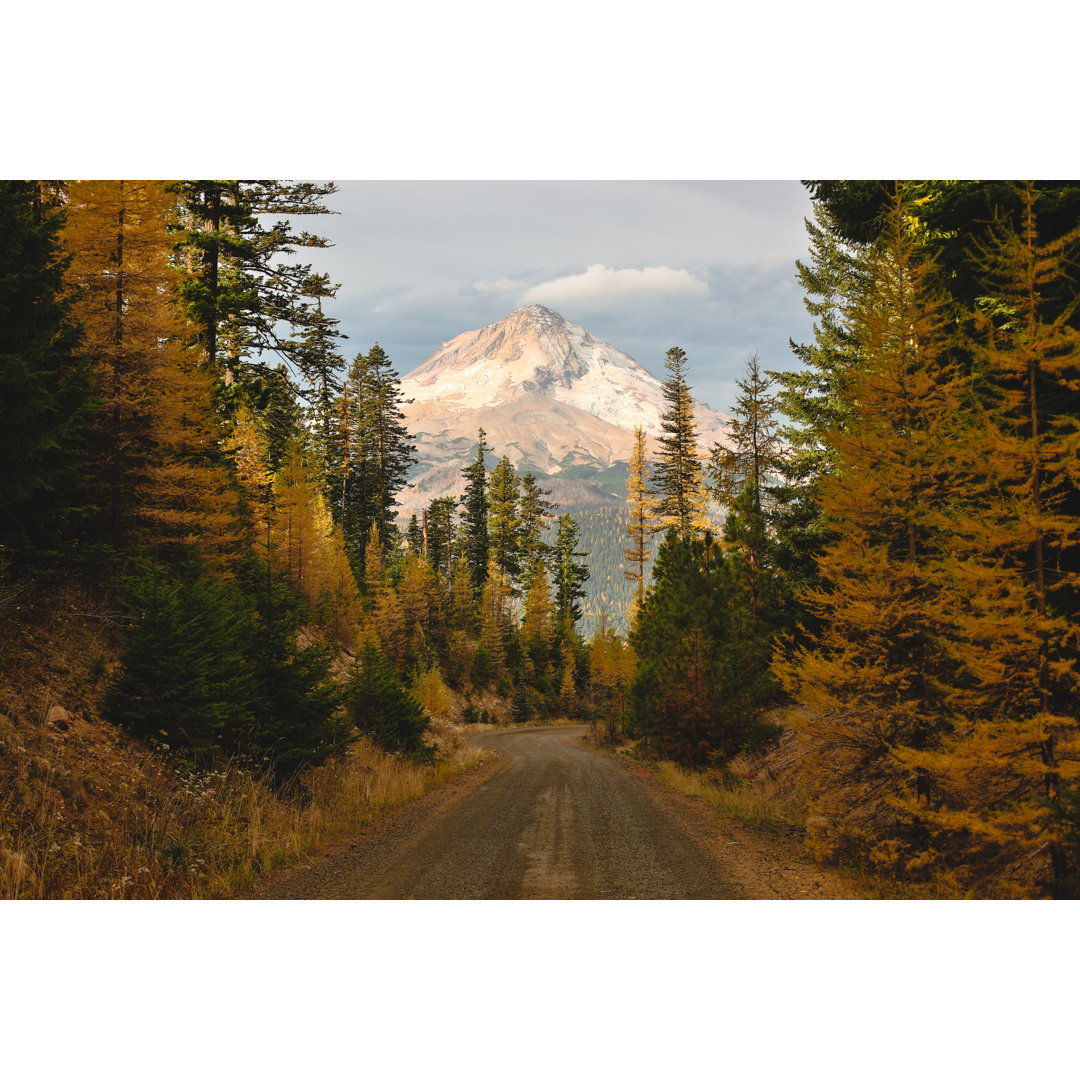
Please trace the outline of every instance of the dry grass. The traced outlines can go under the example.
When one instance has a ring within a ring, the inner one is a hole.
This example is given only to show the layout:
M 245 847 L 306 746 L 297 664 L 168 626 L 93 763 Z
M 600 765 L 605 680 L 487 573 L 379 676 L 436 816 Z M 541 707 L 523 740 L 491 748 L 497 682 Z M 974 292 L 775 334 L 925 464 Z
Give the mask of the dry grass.
M 423 765 L 384 753 L 362 738 L 345 756 L 305 773 L 293 795 L 277 793 L 254 774 L 233 764 L 199 772 L 159 751 L 153 751 L 99 719 L 98 708 L 115 648 L 106 618 L 88 618 L 88 598 L 71 595 L 7 624 L 0 636 L 0 898 L 224 898 L 248 893 L 266 872 L 347 837 L 391 807 L 415 799 L 482 758 L 449 718 L 435 718 L 431 733 L 439 752 L 436 765 Z
M 792 834 L 802 831 L 806 816 L 806 804 L 802 792 L 762 775 L 746 778 L 712 772 L 690 772 L 671 762 L 661 760 L 658 764 L 658 776 L 676 791 L 702 799 L 724 816 L 735 818 L 757 829 Z

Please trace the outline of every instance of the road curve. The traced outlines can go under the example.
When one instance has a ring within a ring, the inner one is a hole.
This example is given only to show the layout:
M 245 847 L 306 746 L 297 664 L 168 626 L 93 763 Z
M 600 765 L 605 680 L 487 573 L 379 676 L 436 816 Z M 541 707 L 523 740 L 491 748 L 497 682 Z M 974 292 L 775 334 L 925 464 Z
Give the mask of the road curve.
M 665 807 L 652 799 L 643 785 L 608 756 L 586 749 L 580 741 L 585 727 L 549 727 L 485 733 L 477 741 L 505 757 L 504 763 L 474 790 L 439 813 L 419 817 L 409 828 L 370 843 L 362 840 L 353 847 L 278 880 L 262 894 L 264 898 L 395 899 L 723 899 L 741 896 L 738 886 L 726 881 L 716 862 Z

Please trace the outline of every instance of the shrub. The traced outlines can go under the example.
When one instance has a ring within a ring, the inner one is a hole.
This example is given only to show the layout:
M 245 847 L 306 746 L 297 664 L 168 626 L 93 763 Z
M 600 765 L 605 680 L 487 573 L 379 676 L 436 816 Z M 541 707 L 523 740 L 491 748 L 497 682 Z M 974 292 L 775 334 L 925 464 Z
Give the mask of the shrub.
M 419 758 L 430 757 L 433 752 L 422 740 L 428 726 L 428 717 L 402 686 L 394 668 L 376 647 L 368 645 L 357 659 L 344 690 L 346 714 L 358 730 L 369 735 L 376 744 L 386 750 L 407 752 Z

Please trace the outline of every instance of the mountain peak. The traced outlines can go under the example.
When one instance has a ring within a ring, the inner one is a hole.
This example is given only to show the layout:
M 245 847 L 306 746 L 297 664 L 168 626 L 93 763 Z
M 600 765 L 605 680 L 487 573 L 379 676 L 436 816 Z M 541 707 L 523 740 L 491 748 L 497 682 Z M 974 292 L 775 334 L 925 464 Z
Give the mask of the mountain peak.
M 407 423 L 424 445 L 439 446 L 432 458 L 445 460 L 452 444 L 460 441 L 466 453 L 480 425 L 491 435 L 491 444 L 515 463 L 526 461 L 550 475 L 590 461 L 600 468 L 629 458 L 635 426 L 654 438 L 661 434 L 661 417 L 666 407 L 662 382 L 622 351 L 541 304 L 516 309 L 500 321 L 453 337 L 401 381 L 403 396 L 412 401 L 406 408 Z M 698 411 L 701 438 L 711 440 L 721 436 L 724 418 L 701 406 Z
M 610 369 L 624 372 L 634 380 L 657 381 L 626 354 L 565 319 L 561 314 L 538 303 L 517 309 L 498 322 L 457 336 L 444 344 L 423 363 L 403 379 L 404 392 L 420 401 L 437 396 L 442 401 L 449 395 L 462 397 L 465 404 L 497 405 L 521 393 L 536 392 L 561 399 L 597 370 Z M 575 401 L 575 405 L 589 410 L 587 406 Z

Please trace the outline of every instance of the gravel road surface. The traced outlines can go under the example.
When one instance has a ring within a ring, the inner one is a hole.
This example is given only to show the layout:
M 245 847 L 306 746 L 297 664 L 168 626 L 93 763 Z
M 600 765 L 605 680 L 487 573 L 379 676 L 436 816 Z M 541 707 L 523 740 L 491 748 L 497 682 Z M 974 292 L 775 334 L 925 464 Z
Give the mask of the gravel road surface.
M 611 758 L 585 748 L 580 741 L 586 728 L 565 726 L 485 733 L 476 737 L 483 746 L 499 753 L 502 764 L 487 768 L 479 785 L 423 815 L 423 799 L 397 828 L 375 829 L 371 836 L 272 883 L 262 894 L 265 898 L 504 899 L 732 898 L 743 894 L 726 882 L 716 863 L 634 777 Z
M 810 865 L 796 841 L 764 836 L 739 823 L 722 818 L 698 800 L 671 791 L 645 769 L 588 748 L 581 740 L 587 728 L 565 726 L 489 732 L 471 736 L 498 756 L 421 799 L 397 810 L 353 841 L 271 881 L 258 896 L 265 899 L 725 899 L 846 898 L 857 895 L 832 872 Z

